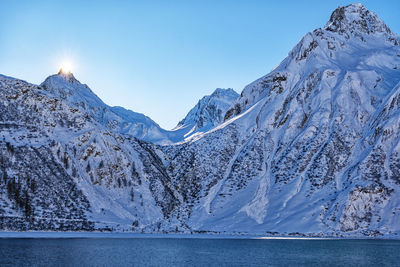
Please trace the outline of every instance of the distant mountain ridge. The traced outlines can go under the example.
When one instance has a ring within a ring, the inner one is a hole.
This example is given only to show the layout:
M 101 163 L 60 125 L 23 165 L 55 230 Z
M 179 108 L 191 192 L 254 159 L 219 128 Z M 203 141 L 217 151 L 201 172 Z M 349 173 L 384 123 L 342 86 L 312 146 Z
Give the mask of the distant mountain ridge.
M 173 131 L 158 130 L 155 123 L 122 108 L 107 106 L 86 87 L 70 76 L 51 76 L 40 86 L 0 75 L 0 230 L 86 230 L 149 232 L 219 233 L 298 236 L 374 237 L 379 236 L 400 238 L 400 38 L 372 12 L 359 3 L 336 8 L 325 26 L 306 34 L 274 70 L 246 86 L 239 97 L 234 91 L 218 89 L 212 94 L 201 99 Z M 161 144 L 162 139 L 170 142 Z
M 53 95 L 70 102 L 74 105 L 82 107 L 101 124 L 105 125 L 109 129 L 121 133 L 131 135 L 145 141 L 162 144 L 168 144 L 181 141 L 200 130 L 204 131 L 209 130 L 220 123 L 223 115 L 233 102 L 239 95 L 231 89 L 226 90 L 222 89 L 218 89 L 210 96 L 203 97 L 203 101 L 209 101 L 203 105 L 198 118 L 193 117 L 190 112 L 186 117 L 187 125 L 179 124 L 179 132 L 176 128 L 172 131 L 164 130 L 155 122 L 145 115 L 128 110 L 122 107 L 111 107 L 105 104 L 86 84 L 82 84 L 76 79 L 72 73 L 64 73 L 60 70 L 58 74 L 49 76 L 40 86 Z M 215 109 L 215 114 L 211 110 Z M 189 121 L 189 116 L 192 116 Z

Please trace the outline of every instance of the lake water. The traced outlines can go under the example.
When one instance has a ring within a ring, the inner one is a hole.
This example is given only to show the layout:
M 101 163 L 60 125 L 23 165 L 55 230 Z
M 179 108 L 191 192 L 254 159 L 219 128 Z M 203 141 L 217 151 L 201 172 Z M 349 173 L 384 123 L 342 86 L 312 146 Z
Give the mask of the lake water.
M 400 266 L 400 241 L 396 240 L 271 240 L 249 239 L 159 238 L 0 238 L 0 266 L 125 266 L 269 266 L 296 266 L 301 265 L 328 266 Z

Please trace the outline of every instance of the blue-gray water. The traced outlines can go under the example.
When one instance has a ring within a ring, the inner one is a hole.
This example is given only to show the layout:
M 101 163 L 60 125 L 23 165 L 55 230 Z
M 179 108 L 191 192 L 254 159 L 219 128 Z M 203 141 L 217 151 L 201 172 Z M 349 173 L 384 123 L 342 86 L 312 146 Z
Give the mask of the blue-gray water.
M 316 266 L 400 266 L 400 241 L 394 240 L 268 240 L 246 239 L 192 239 L 170 238 L 64 238 L 37 239 L 21 238 L 1 238 L 0 243 L 0 266 L 122 266 L 266 266 L 270 265 L 279 266 L 311 265 Z

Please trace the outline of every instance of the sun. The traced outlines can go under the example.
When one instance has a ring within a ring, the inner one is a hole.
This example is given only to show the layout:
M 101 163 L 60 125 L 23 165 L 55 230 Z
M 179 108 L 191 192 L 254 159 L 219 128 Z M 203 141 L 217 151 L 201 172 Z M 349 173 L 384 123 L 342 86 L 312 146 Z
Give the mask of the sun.
M 64 61 L 63 63 L 62 61 L 60 68 L 60 72 L 65 73 L 63 74 L 68 74 L 72 72 L 72 65 L 70 61 Z

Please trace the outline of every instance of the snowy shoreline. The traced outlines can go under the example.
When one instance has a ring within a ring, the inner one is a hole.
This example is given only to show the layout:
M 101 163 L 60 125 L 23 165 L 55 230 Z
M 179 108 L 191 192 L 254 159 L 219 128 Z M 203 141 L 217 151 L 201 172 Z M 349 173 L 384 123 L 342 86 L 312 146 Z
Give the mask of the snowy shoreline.
M 359 236 L 348 236 L 338 237 L 328 236 L 324 237 L 284 236 L 285 235 L 277 236 L 253 235 L 242 234 L 244 235 L 236 234 L 198 234 L 200 233 L 192 234 L 183 234 L 173 233 L 169 234 L 165 233 L 156 233 L 152 234 L 148 233 L 144 234 L 140 233 L 132 233 L 116 232 L 112 233 L 102 232 L 0 232 L 0 239 L 17 238 L 53 238 L 57 239 L 62 238 L 126 238 L 132 238 L 136 239 L 143 238 L 163 238 L 186 239 L 247 239 L 270 240 L 341 240 L 345 239 L 356 240 L 400 240 L 400 237 L 390 236 L 373 237 Z

